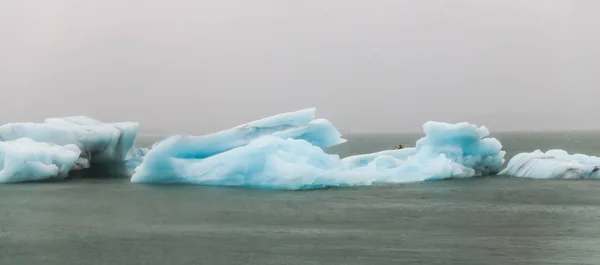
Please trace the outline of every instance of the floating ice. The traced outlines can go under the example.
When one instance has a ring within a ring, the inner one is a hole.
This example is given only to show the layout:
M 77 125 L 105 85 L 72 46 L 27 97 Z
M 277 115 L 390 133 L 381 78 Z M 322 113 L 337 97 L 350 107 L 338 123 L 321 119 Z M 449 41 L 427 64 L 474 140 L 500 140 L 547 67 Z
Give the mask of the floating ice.
M 513 157 L 508 163 L 506 168 L 499 173 L 499 175 L 505 175 L 517 177 L 541 179 L 596 179 L 600 178 L 599 167 L 600 169 L 600 158 L 598 157 L 581 154 L 576 154 L 570 155 L 564 150 L 554 149 L 556 150 L 550 150 L 545 153 L 540 150 L 536 150 L 531 153 L 520 153 Z
M 209 185 L 242 186 L 275 189 L 308 189 L 332 186 L 370 185 L 377 182 L 388 182 L 397 183 L 480 176 L 498 172 L 504 162 L 502 146 L 495 138 L 484 138 L 490 134 L 484 126 L 480 128 L 467 123 L 452 124 L 429 122 L 424 125 L 425 136 L 418 141 L 415 148 L 386 151 L 341 159 L 336 155 L 326 154 L 322 148 L 345 142 L 335 128 L 327 120 L 314 120 L 314 109 L 302 111 L 278 115 L 214 134 L 200 137 L 184 136 L 171 137 L 155 145 L 146 155 L 140 166 L 136 168 L 131 181 L 142 183 L 180 183 Z
M 66 177 L 68 173 L 75 164 L 80 155 L 80 149 L 75 145 L 71 144 L 63 146 L 53 145 L 55 144 L 37 142 L 27 138 L 22 138 L 12 141 L 0 142 L 0 182 L 4 183 L 9 182 L 19 182 L 50 179 L 54 178 L 58 179 Z
M 383 158 L 392 159 L 395 161 L 399 160 L 402 161 L 407 159 L 408 157 L 416 154 L 416 148 L 403 148 L 405 149 L 393 150 L 386 150 L 378 152 L 373 153 L 350 156 L 343 159 L 343 160 L 347 165 L 351 165 L 353 167 L 359 167 L 366 166 L 376 160 L 379 160 Z
M 74 116 L 76 117 L 56 118 L 45 119 L 45 123 L 11 123 L 0 126 L 0 141 L 9 141 L 21 138 L 29 138 L 35 141 L 40 142 L 52 143 L 58 145 L 63 145 L 75 144 L 81 151 L 81 156 L 76 165 L 73 169 L 89 168 L 91 164 L 107 166 L 120 165 L 125 163 L 130 152 L 134 145 L 140 124 L 131 122 L 114 123 L 110 124 L 101 122 L 84 116 Z
M 180 166 L 172 161 L 183 160 L 192 161 L 207 158 L 241 147 L 245 146 L 255 140 L 268 135 L 284 139 L 302 139 L 315 146 L 325 148 L 342 143 L 346 141 L 332 124 L 326 119 L 315 119 L 315 107 L 298 111 L 285 113 L 258 120 L 216 133 L 202 136 L 196 136 L 178 135 L 170 137 L 154 144 L 150 151 L 143 157 L 143 161 L 136 169 L 132 181 L 136 182 L 150 178 L 157 180 L 162 179 L 169 181 L 179 177 L 178 169 L 172 166 Z
M 149 152 L 149 148 L 142 148 L 134 147 L 128 154 L 127 158 L 126 159 L 125 166 L 127 170 L 128 174 L 126 175 L 131 176 L 136 168 L 142 163 L 143 159 L 148 152 Z
M 504 162 L 505 153 L 500 142 L 494 138 L 484 138 L 490 135 L 486 127 L 480 127 L 467 123 L 450 124 L 430 121 L 423 125 L 425 136 L 417 141 L 415 148 L 411 148 L 396 150 L 391 150 L 370 154 L 351 156 L 341 160 L 350 168 L 372 167 L 377 165 L 372 173 L 378 176 L 377 182 L 412 182 L 441 179 L 473 177 L 493 174 L 499 172 Z

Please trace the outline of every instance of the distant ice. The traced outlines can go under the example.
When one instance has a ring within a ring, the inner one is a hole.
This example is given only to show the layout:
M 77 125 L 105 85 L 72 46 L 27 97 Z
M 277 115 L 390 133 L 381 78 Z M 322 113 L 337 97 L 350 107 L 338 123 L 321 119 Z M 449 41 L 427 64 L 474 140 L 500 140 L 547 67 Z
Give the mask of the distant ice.
M 75 165 L 80 156 L 80 150 L 76 145 L 70 144 L 64 146 L 60 146 L 48 143 L 42 143 L 26 138 L 22 138 L 12 141 L 0 142 L 0 182 L 4 183 L 11 182 L 20 182 L 50 179 L 60 179 L 66 177 L 70 171 Z
M 598 157 L 581 154 L 576 154 L 570 155 L 564 150 L 555 149 L 550 150 L 545 153 L 540 150 L 536 150 L 530 153 L 521 153 L 513 157 L 508 163 L 506 168 L 498 174 L 518 177 L 540 179 L 596 179 L 600 178 L 600 158 Z
M 11 123 L 0 126 L 0 141 L 10 141 L 22 138 L 29 138 L 35 141 L 40 142 L 50 143 L 63 146 L 72 144 L 77 146 L 81 151 L 80 157 L 73 169 L 78 169 L 89 168 L 93 163 L 97 166 L 106 166 L 110 172 L 116 172 L 116 168 L 125 164 L 128 157 L 135 143 L 139 127 L 138 123 L 131 122 L 113 123 L 104 123 L 85 116 L 73 116 L 75 117 L 57 118 L 50 118 L 45 120 L 45 123 Z
M 309 189 L 332 186 L 345 186 L 368 185 L 379 182 L 399 183 L 480 176 L 498 172 L 505 161 L 501 143 L 493 138 L 486 138 L 489 134 L 487 129 L 466 123 L 452 124 L 429 122 L 424 125 L 425 136 L 417 142 L 415 148 L 392 150 L 340 159 L 337 155 L 326 154 L 322 149 L 346 142 L 328 120 L 314 118 L 315 108 L 300 111 L 282 114 L 256 121 L 214 134 L 203 136 L 173 136 L 156 144 L 148 151 L 141 164 L 136 168 L 131 181 L 143 183 L 180 183 L 210 185 L 241 186 L 274 189 Z

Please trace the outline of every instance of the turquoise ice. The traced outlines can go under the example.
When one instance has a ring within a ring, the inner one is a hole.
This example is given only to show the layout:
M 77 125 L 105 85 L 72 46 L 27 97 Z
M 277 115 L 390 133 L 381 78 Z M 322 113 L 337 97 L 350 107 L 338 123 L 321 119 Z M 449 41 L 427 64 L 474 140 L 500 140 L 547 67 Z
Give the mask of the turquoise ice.
M 315 119 L 315 108 L 301 111 L 286 113 L 238 126 L 228 130 L 204 136 L 173 136 L 154 145 L 147 153 L 131 178 L 131 182 L 146 183 L 180 183 L 206 185 L 239 186 L 272 189 L 309 189 L 325 187 L 371 185 L 375 183 L 401 183 L 454 178 L 466 178 L 498 173 L 504 162 L 504 152 L 499 141 L 489 136 L 487 128 L 465 123 L 452 124 L 432 122 L 424 123 L 425 136 L 419 140 L 414 148 L 384 151 L 377 153 L 343 158 L 325 153 L 322 149 L 346 142 L 330 122 L 324 119 Z

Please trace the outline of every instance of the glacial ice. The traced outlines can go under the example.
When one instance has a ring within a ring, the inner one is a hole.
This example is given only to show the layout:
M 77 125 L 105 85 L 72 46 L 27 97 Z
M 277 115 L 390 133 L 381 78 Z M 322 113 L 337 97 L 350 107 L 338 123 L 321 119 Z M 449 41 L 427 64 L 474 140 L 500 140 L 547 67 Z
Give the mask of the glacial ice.
M 206 136 L 173 136 L 154 145 L 147 153 L 131 178 L 132 183 L 179 183 L 209 185 L 240 186 L 273 189 L 309 189 L 334 186 L 346 186 L 369 185 L 380 182 L 399 183 L 480 176 L 498 172 L 504 162 L 504 152 L 499 141 L 493 138 L 486 138 L 489 134 L 487 128 L 464 123 L 453 124 L 430 122 L 424 124 L 425 137 L 417 141 L 415 148 L 385 151 L 340 159 L 338 155 L 326 154 L 322 149 L 345 142 L 332 124 L 323 119 L 314 119 L 315 108 L 282 114 Z
M 11 123 L 0 126 L 0 141 L 11 141 L 23 138 L 28 138 L 37 142 L 48 143 L 64 146 L 73 144 L 78 147 L 81 152 L 76 164 L 72 169 L 74 170 L 88 168 L 93 164 L 98 165 L 106 165 L 110 172 L 115 172 L 115 169 L 110 167 L 125 164 L 135 143 L 139 127 L 138 123 L 131 122 L 111 123 L 104 123 L 85 116 L 73 116 L 75 117 L 57 118 L 50 118 L 45 120 L 45 123 Z
M 80 154 L 79 148 L 73 144 L 69 144 L 62 146 L 47 143 L 37 142 L 28 138 L 22 138 L 11 141 L 0 142 L 0 183 L 32 181 L 50 179 L 54 178 L 59 179 L 66 177 L 79 158 Z
M 540 149 L 530 153 L 521 153 L 516 155 L 510 160 L 505 169 L 498 173 L 498 175 L 503 175 L 517 177 L 539 179 L 596 179 L 600 178 L 600 158 L 598 157 L 581 154 L 577 154 L 569 155 L 566 151 L 558 149 L 553 149 L 544 153 Z
M 131 150 L 128 154 L 125 163 L 125 167 L 127 171 L 127 176 L 132 176 L 134 172 L 135 168 L 136 168 L 142 163 L 143 159 L 148 152 L 149 152 L 149 148 L 141 147 L 135 147 L 131 149 Z
M 219 132 L 203 136 L 195 136 L 177 135 L 164 140 L 158 144 L 154 146 L 144 159 L 150 159 L 158 153 L 165 150 L 165 146 L 168 146 L 169 155 L 178 158 L 194 158 L 199 159 L 209 157 L 213 155 L 225 152 L 235 148 L 243 146 L 260 137 L 267 135 L 271 135 L 283 138 L 303 139 L 316 146 L 324 148 L 336 145 L 346 141 L 332 124 L 328 121 L 324 119 L 315 119 L 315 108 L 285 113 L 258 120 Z
M 161 179 L 172 180 L 178 176 L 177 169 L 172 167 L 178 163 L 171 163 L 176 160 L 182 160 L 191 161 L 208 158 L 218 154 L 224 153 L 247 145 L 255 140 L 268 135 L 284 139 L 301 139 L 316 147 L 325 148 L 346 142 L 336 128 L 327 119 L 315 119 L 316 108 L 310 108 L 297 111 L 283 113 L 247 123 L 215 133 L 202 136 L 176 135 L 169 137 L 154 144 L 150 150 L 137 161 L 144 160 L 136 169 L 132 181 L 137 182 L 143 179 L 151 178 L 157 180 Z M 133 161 L 129 166 L 136 165 Z

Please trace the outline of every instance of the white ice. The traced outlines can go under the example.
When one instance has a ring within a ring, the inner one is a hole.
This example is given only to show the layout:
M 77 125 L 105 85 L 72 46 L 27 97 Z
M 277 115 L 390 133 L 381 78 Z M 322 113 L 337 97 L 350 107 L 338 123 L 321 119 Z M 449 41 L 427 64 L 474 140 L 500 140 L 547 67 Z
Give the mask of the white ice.
M 581 154 L 577 154 L 569 155 L 565 150 L 555 149 L 544 153 L 540 149 L 530 153 L 522 153 L 518 154 L 511 159 L 504 170 L 497 174 L 525 178 L 544 179 L 596 179 L 600 178 L 599 168 L 600 166 L 600 158 L 598 157 Z
M 48 143 L 37 142 L 28 138 L 21 138 L 13 141 L 0 142 L 0 182 L 4 183 L 11 182 L 20 182 L 41 180 L 54 179 L 61 179 L 67 176 L 69 172 L 79 158 L 80 154 L 80 150 L 76 145 L 70 144 L 63 146 L 56 145 Z
M 139 127 L 139 124 L 134 122 L 110 123 L 105 123 L 83 116 L 73 116 L 75 117 L 57 118 L 50 118 L 45 120 L 45 123 L 11 123 L 0 126 L 0 141 L 11 141 L 23 138 L 29 138 L 35 141 L 40 142 L 50 143 L 63 146 L 72 144 L 77 146 L 81 151 L 80 157 L 73 169 L 89 168 L 91 164 L 111 166 L 125 163 L 135 143 Z

